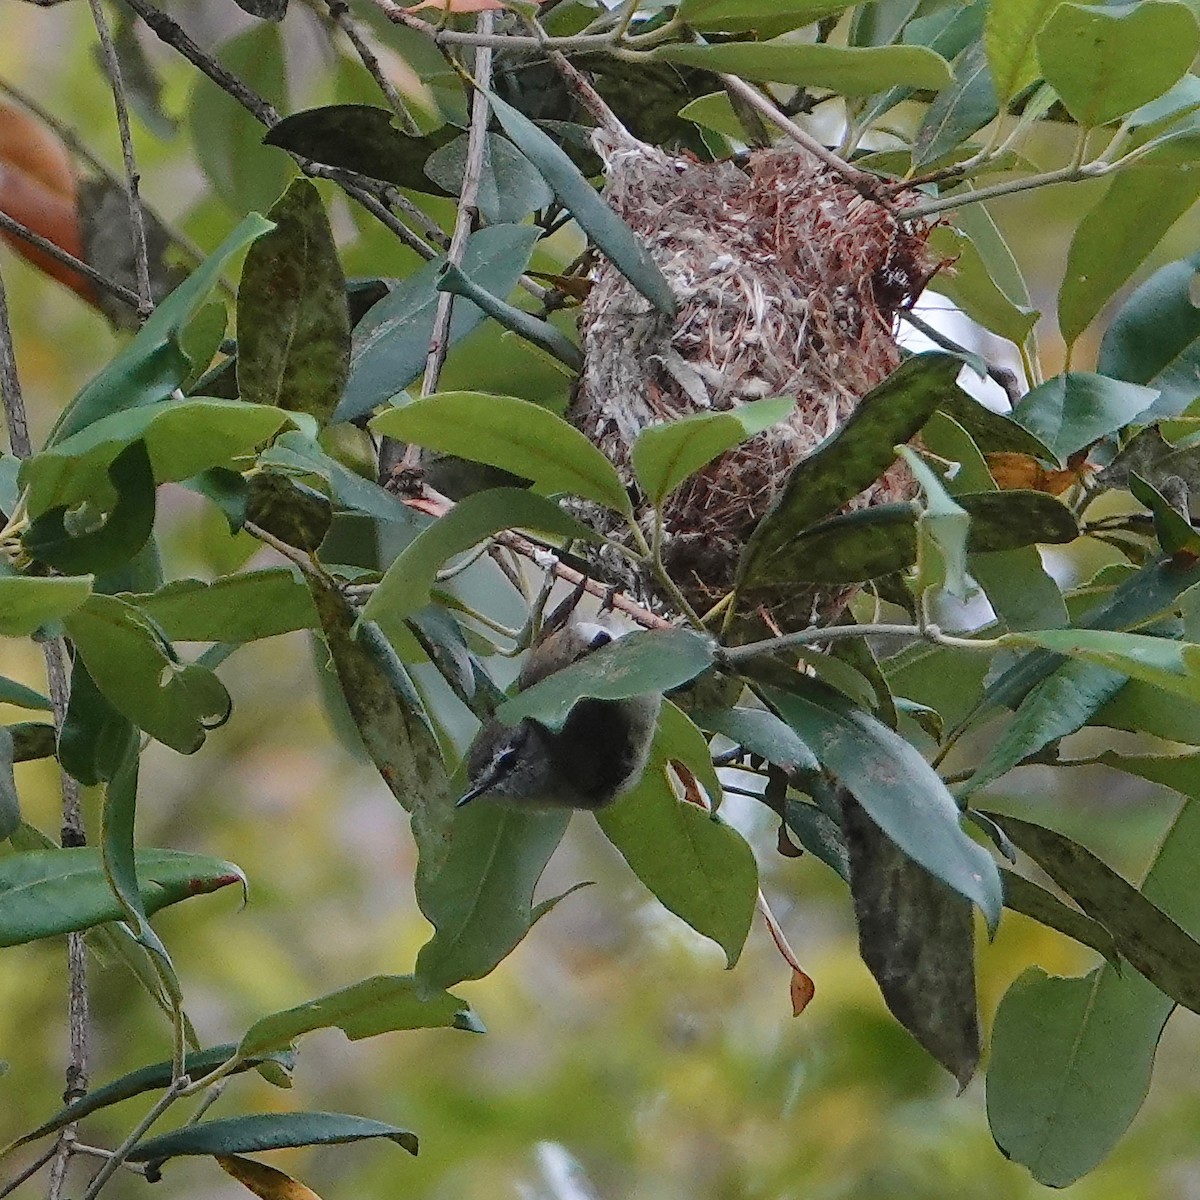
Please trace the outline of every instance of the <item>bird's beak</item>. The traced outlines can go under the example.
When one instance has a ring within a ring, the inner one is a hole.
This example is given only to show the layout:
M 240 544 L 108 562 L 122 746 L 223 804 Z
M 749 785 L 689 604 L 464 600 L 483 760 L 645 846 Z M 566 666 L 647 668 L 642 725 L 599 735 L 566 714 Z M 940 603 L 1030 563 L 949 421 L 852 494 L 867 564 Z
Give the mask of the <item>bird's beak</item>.
M 493 765 L 481 775 L 474 785 L 456 801 L 455 808 L 461 808 L 490 790 L 499 780 L 504 773 Z

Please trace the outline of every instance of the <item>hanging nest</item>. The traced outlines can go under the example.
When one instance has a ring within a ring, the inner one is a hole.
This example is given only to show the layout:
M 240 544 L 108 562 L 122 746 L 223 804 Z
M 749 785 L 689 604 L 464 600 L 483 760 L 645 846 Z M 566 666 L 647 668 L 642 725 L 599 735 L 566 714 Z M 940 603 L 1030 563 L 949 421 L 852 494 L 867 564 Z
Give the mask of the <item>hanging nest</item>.
M 641 238 L 680 302 L 674 320 L 653 308 L 609 261 L 600 263 L 580 323 L 587 361 L 567 418 L 609 456 L 631 488 L 639 518 L 648 530 L 653 513 L 635 489 L 629 449 L 642 428 L 698 412 L 729 410 L 767 396 L 788 395 L 798 400 L 791 418 L 716 459 L 666 500 L 663 554 L 668 571 L 695 608 L 703 612 L 731 588 L 742 547 L 795 466 L 852 413 L 860 398 L 893 371 L 901 359 L 894 335 L 897 311 L 913 302 L 939 264 L 926 247 L 927 228 L 908 226 L 800 148 L 755 151 L 745 170 L 731 162 L 704 163 L 670 156 L 641 142 L 623 139 L 600 146 L 607 164 L 607 201 Z M 845 604 L 853 589 L 818 589 L 771 604 L 769 621 L 786 628 L 830 621 Z M 896 465 L 849 504 L 848 509 L 909 499 L 916 490 L 907 469 Z M 616 555 L 608 565 L 649 603 L 661 602 L 652 580 L 632 578 Z M 587 515 L 608 536 L 623 536 L 612 515 L 595 511 Z

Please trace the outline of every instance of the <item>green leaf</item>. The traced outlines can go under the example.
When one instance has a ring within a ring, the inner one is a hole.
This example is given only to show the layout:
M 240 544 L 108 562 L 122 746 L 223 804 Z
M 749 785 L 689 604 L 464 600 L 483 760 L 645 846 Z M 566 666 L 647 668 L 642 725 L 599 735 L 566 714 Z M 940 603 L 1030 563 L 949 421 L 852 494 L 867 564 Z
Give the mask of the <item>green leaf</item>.
M 226 1155 L 299 1146 L 339 1144 L 380 1137 L 393 1141 L 412 1154 L 417 1154 L 418 1142 L 416 1135 L 402 1128 L 357 1116 L 320 1112 L 293 1112 L 247 1115 L 191 1124 L 172 1132 L 142 1141 L 128 1155 L 129 1161 L 150 1163 L 150 1174 L 156 1177 L 158 1167 L 169 1158 L 186 1155 Z
M 682 0 L 677 9 L 677 18 L 696 30 L 718 30 L 724 32 L 736 32 L 756 30 L 766 22 L 786 22 L 789 28 L 799 28 L 838 14 L 853 6 L 845 0 Z
M 113 358 L 107 367 L 82 390 L 61 414 L 46 444 L 53 447 L 104 416 L 166 399 L 187 377 L 193 365 L 180 348 L 179 335 L 216 284 L 229 259 L 272 226 L 256 212 L 244 218 L 209 257 L 155 309 L 134 339 Z
M 613 464 L 578 430 L 542 406 L 510 396 L 500 396 L 479 392 L 444 392 L 415 400 L 374 417 L 370 427 L 378 433 L 500 468 L 529 479 L 542 491 L 568 492 L 587 498 L 627 515 L 632 512 L 628 494 Z
M 334 415 L 334 421 L 348 421 L 364 415 L 403 390 L 424 371 L 438 301 L 437 280 L 447 259 L 439 256 L 396 285 L 353 329 L 350 374 L 343 397 Z M 460 268 L 483 289 L 501 298 L 511 293 L 526 266 L 541 231 L 530 225 L 495 225 L 480 230 L 468 237 Z M 448 345 L 456 344 L 484 320 L 484 314 L 473 302 L 456 303 L 448 336 Z
M 483 978 L 521 942 L 534 921 L 533 894 L 545 866 L 561 840 L 571 815 L 568 811 L 527 811 L 499 804 L 473 804 L 455 813 L 452 828 L 436 848 L 418 836 L 421 849 L 416 882 L 418 905 L 436 931 L 417 956 L 416 975 L 424 985 L 444 989 L 462 981 Z
M 100 525 L 75 534 L 68 526 L 69 511 L 62 505 L 49 509 L 33 520 L 22 536 L 22 546 L 33 558 L 67 574 L 110 571 L 128 562 L 147 544 L 153 530 L 156 502 L 153 469 L 145 443 L 139 439 L 126 447 L 109 464 L 107 474 L 116 498 Z
M 823 520 L 796 535 L 784 554 L 776 555 L 777 575 L 768 582 L 772 586 L 809 582 L 848 583 L 877 578 L 908 568 L 918 561 L 917 508 L 909 502 L 870 507 Z M 962 494 L 956 498 L 971 518 L 966 549 L 972 554 L 986 554 L 1036 543 L 1059 544 L 1071 542 L 1078 536 L 1078 527 L 1071 511 L 1053 497 L 1041 492 L 1014 490 Z
M 390 110 L 361 104 L 336 104 L 289 114 L 262 137 L 263 145 L 278 147 L 328 165 L 350 170 L 419 192 L 442 194 L 442 190 L 433 188 L 422 168 L 430 155 L 459 133 L 453 125 L 446 125 L 421 137 L 412 137 L 395 128 L 396 114 Z
M 723 948 L 729 968 L 736 964 L 750 928 L 758 896 L 758 872 L 753 853 L 741 835 L 713 813 L 677 797 L 667 772 L 670 760 L 684 756 L 678 744 L 698 740 L 707 760 L 707 744 L 702 734 L 673 705 L 664 705 L 652 747 L 650 761 L 637 787 L 595 815 L 602 830 L 641 881 L 667 909 Z
M 173 1063 L 168 1060 L 140 1068 L 92 1090 L 67 1105 L 46 1122 L 5 1148 L 0 1154 L 42 1137 L 104 1108 L 152 1090 L 164 1089 L 170 1086 L 173 1076 Z M 183 1069 L 193 1078 L 199 1078 L 233 1058 L 236 1047 L 232 1043 L 186 1053 Z M 263 1062 L 270 1061 L 290 1071 L 294 1062 L 294 1055 L 288 1051 L 255 1056 L 231 1069 L 234 1074 L 251 1069 Z
M 921 488 L 926 500 L 918 515 L 916 527 L 917 549 L 917 571 L 914 586 L 918 596 L 926 591 L 945 589 L 964 602 L 967 595 L 966 555 L 971 515 L 949 496 L 938 477 L 915 452 L 906 446 L 897 446 L 897 451 L 906 462 Z
M 1013 418 L 1041 439 L 1063 463 L 1071 455 L 1111 433 L 1128 425 L 1157 399 L 1158 393 L 1152 389 L 1084 372 L 1069 372 L 1049 380 L 1024 395 L 1013 411 Z
M 394 560 L 363 609 L 363 620 L 385 621 L 389 626 L 429 603 L 438 572 L 448 560 L 468 550 L 499 531 L 516 528 L 529 529 L 566 539 L 595 537 L 594 533 L 571 517 L 550 500 L 518 489 L 493 489 L 468 496 L 414 538 Z
M 1182 412 L 1195 400 L 1200 389 L 1200 307 L 1196 303 L 1200 253 L 1162 267 L 1136 289 L 1121 306 L 1106 329 L 1100 347 L 1097 370 L 1100 374 L 1157 388 L 1161 394 L 1153 410 L 1172 415 Z
M 1004 887 L 1006 908 L 1020 913 L 1097 951 L 1115 966 L 1119 966 L 1118 950 L 1112 936 L 1104 926 L 1058 899 L 1055 895 L 1020 875 L 1003 867 L 1001 871 Z
M 1032 969 L 1008 992 L 996 1014 L 987 1092 L 988 1121 L 1003 1153 L 1026 1166 L 1040 1183 L 1063 1187 L 1088 1173 L 1107 1155 L 1135 1117 L 1147 1094 L 1155 1050 L 1174 1003 L 1141 975 L 1106 964 L 1082 979 L 1049 978 Z M 1200 755 L 1128 757 L 1107 753 L 1102 757 L 1109 766 L 1174 789 L 1186 798 L 1160 846 L 1141 889 L 1143 895 L 1190 933 L 1200 933 L 1200 891 L 1196 890 L 1194 866 L 1200 851 Z
M 159 632 L 139 609 L 115 597 L 95 595 L 65 619 L 66 627 L 95 684 L 114 707 L 139 728 L 181 753 L 193 753 L 203 744 L 207 730 L 226 720 L 231 701 L 216 676 L 197 664 L 182 665 L 164 645 Z
M 108 884 L 98 848 L 84 847 L 19 853 L 0 859 L 0 947 L 53 936 L 124 918 L 126 913 Z M 147 915 L 195 895 L 204 894 L 235 883 L 246 884 L 240 869 L 231 864 L 214 858 L 166 850 L 138 850 L 136 860 L 142 902 Z
M 913 145 L 913 165 L 918 169 L 943 157 L 993 120 L 1000 110 L 982 42 L 977 41 L 967 48 L 954 62 L 955 82 L 936 95 L 916 135 Z
M 468 1004 L 444 991 L 427 994 L 412 976 L 378 975 L 361 981 L 290 1009 L 271 1014 L 256 1021 L 243 1037 L 237 1048 L 238 1057 L 244 1058 L 285 1047 L 302 1035 L 317 1029 L 338 1027 L 353 1041 L 399 1030 L 447 1027 L 482 1033 L 484 1028 Z
M 21 815 L 18 795 L 13 771 L 14 757 L 14 741 L 11 729 L 5 726 L 0 726 L 0 840 L 7 840 L 21 824 Z
M 341 398 L 349 371 L 350 329 L 345 280 L 329 222 L 316 187 L 306 179 L 297 179 L 268 213 L 277 226 L 252 245 L 243 268 L 237 300 L 237 380 L 241 400 L 308 413 L 324 424 L 329 421 Z
M 112 779 L 121 766 L 134 727 L 101 693 L 88 673 L 81 656 L 76 654 L 73 662 L 68 703 L 58 740 L 58 756 L 61 768 L 81 783 L 90 786 Z
M 1144 895 L 1083 846 L 1050 829 L 1006 815 L 989 813 L 1018 847 L 1032 858 L 1081 909 L 1111 933 L 1121 955 L 1163 993 L 1194 1012 L 1200 1009 L 1200 944 Z
M 1055 89 L 1073 118 L 1088 128 L 1104 125 L 1161 96 L 1188 71 L 1200 47 L 1200 27 L 1188 5 L 1171 0 L 1142 0 L 1134 4 L 1107 6 L 1064 3 L 1057 7 L 1036 38 L 1042 77 Z
M 81 606 L 92 592 L 92 577 L 68 578 L 41 578 L 15 575 L 0 577 L 0 636 L 26 637 L 48 623 L 61 619 Z
M 497 709 L 497 717 L 508 725 L 529 717 L 554 730 L 561 729 L 575 703 L 586 697 L 615 701 L 639 695 L 665 692 L 690 681 L 713 665 L 715 649 L 712 641 L 684 629 L 635 631 L 614 641 L 516 694 Z
M 1059 323 L 1065 341 L 1071 345 L 1152 252 L 1174 224 L 1200 196 L 1200 180 L 1194 167 L 1200 152 L 1200 134 L 1189 133 L 1147 152 L 1136 164 L 1117 173 L 1106 191 L 1080 222 L 1071 243 L 1058 303 Z
M 404 808 L 420 815 L 428 810 L 432 827 L 437 827 L 451 809 L 447 778 L 437 743 L 419 698 L 402 664 L 376 625 L 360 617 L 337 590 L 309 577 L 308 582 L 338 683 L 370 757 L 391 791 Z
M 961 800 L 990 783 L 1055 741 L 1078 730 L 1126 684 L 1127 676 L 1104 667 L 1082 661 L 1070 661 L 1034 687 L 1022 701 L 1013 719 L 959 792 Z
M 238 214 L 269 206 L 284 189 L 295 164 L 262 146 L 263 127 L 232 95 L 206 77 L 197 73 L 188 108 L 187 121 L 197 159 L 215 193 Z M 254 27 L 220 44 L 216 56 L 230 72 L 261 96 L 282 107 L 287 101 L 286 56 L 279 28 L 271 23 Z
M 652 61 L 665 61 L 719 73 L 731 73 L 750 80 L 826 88 L 843 95 L 866 95 L 894 87 L 906 87 L 936 91 L 953 83 L 954 77 L 947 62 L 932 50 L 919 46 L 893 46 L 873 48 L 845 48 L 824 44 L 800 43 L 789 39 L 763 42 L 734 42 L 718 45 L 672 44 L 658 47 L 647 57 Z
M 53 706 L 48 698 L 27 686 L 9 678 L 0 676 L 0 702 L 28 709 L 47 711 L 52 711 Z
M 1037 58 L 1035 38 L 1062 0 L 990 0 L 985 27 L 984 42 L 997 96 L 1004 106 L 1042 76 Z
M 549 206 L 554 197 L 548 185 L 534 166 L 507 138 L 488 132 L 484 146 L 483 164 L 480 173 L 476 203 L 489 225 L 507 222 L 519 223 L 535 211 Z M 464 133 L 437 150 L 425 161 L 424 172 L 431 180 L 448 193 L 456 196 L 460 194 L 465 169 L 469 136 Z
M 86 499 L 108 495 L 108 470 L 114 459 L 134 441 L 144 439 L 157 483 L 187 479 L 211 467 L 228 465 L 248 454 L 288 422 L 288 415 L 279 409 L 218 399 L 167 400 L 102 417 L 73 436 L 23 462 L 20 483 L 28 489 L 27 501 L 30 515 L 35 517 L 54 506 L 73 507 Z
M 962 831 L 958 807 L 938 775 L 910 744 L 867 713 L 849 704 L 840 694 L 797 675 L 796 689 L 792 693 L 769 687 L 764 693 L 772 706 L 814 752 L 819 760 L 850 792 L 877 825 L 913 860 L 979 908 L 994 930 L 1002 908 L 1002 889 L 997 869 L 990 855 Z
M 795 399 L 788 397 L 777 397 L 749 403 L 727 412 L 713 413 L 694 413 L 678 420 L 643 429 L 636 439 L 632 451 L 632 463 L 637 478 L 651 503 L 658 507 L 671 491 L 724 452 L 788 417 L 795 407 Z
M 894 460 L 894 446 L 913 437 L 954 389 L 954 382 L 963 365 L 961 358 L 938 352 L 913 356 L 901 364 L 886 380 L 863 397 L 852 416 L 793 470 L 784 487 L 755 529 L 744 550 L 738 569 L 738 583 L 749 587 L 786 578 L 793 556 L 790 549 L 797 532 L 838 509 L 879 477 Z
M 542 175 L 563 207 L 568 210 L 588 236 L 642 295 L 667 316 L 675 315 L 676 301 L 669 284 L 640 240 L 603 200 L 562 149 L 526 116 L 493 93 L 488 92 L 487 97 L 497 119 L 505 132 Z
M 219 577 L 209 582 L 193 579 L 176 579 L 151 594 L 125 594 L 120 597 L 145 612 L 171 640 L 241 643 L 317 626 L 318 622 L 309 591 L 290 568 L 280 567 Z
M 1035 646 L 1106 667 L 1113 671 L 1140 679 L 1187 699 L 1200 700 L 1200 646 L 1142 634 L 1076 628 L 1070 629 L 1014 632 L 1000 638 L 1002 645 L 1018 647 Z
M 326 494 L 284 474 L 268 470 L 253 472 L 248 481 L 246 520 L 286 544 L 311 554 L 318 550 L 330 529 L 333 517 L 332 504 Z
M 1152 513 L 1156 537 L 1163 552 L 1173 557 L 1185 556 L 1194 561 L 1200 557 L 1200 534 L 1193 528 L 1190 518 L 1171 506 L 1161 492 L 1135 472 L 1130 472 L 1128 479 L 1129 490 L 1137 501 Z

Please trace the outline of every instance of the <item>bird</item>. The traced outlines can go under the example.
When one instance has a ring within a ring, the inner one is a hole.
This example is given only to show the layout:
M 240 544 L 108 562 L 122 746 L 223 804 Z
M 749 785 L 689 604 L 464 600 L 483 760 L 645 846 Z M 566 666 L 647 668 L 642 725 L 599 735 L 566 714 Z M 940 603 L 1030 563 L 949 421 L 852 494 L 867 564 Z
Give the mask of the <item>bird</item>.
M 466 754 L 469 788 L 456 804 L 459 808 L 483 796 L 531 810 L 563 808 L 593 811 L 603 808 L 637 785 L 647 764 L 662 699 L 658 693 L 615 700 L 584 698 L 576 702 L 561 729 L 555 731 L 529 717 L 509 726 L 492 717 L 484 723 Z M 517 681 L 520 692 L 615 640 L 615 634 L 597 622 L 573 619 L 535 644 Z

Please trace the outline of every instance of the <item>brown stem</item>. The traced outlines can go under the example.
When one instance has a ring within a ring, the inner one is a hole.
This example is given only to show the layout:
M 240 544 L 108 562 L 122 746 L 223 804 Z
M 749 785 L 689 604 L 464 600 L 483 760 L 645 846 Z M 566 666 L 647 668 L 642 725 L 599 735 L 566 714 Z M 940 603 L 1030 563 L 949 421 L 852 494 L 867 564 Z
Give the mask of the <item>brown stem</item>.
M 364 67 L 375 82 L 400 121 L 404 132 L 413 137 L 421 137 L 421 131 L 395 86 L 384 72 L 378 59 L 359 26 L 353 19 L 345 0 L 326 0 L 331 19 L 350 42 Z

